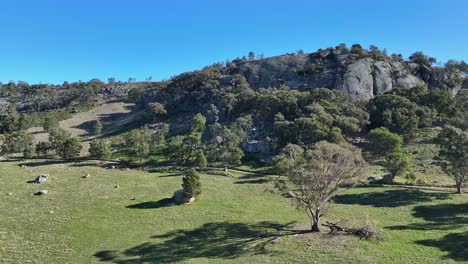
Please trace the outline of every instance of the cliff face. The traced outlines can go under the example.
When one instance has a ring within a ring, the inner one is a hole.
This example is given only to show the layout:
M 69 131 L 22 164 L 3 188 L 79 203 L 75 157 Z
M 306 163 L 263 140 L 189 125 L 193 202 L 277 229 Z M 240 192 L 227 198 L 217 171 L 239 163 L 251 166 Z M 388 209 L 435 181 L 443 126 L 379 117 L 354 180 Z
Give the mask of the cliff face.
M 450 71 L 444 68 L 429 67 L 412 62 L 399 60 L 386 56 L 375 58 L 369 55 L 356 55 L 347 50 L 333 49 L 328 49 L 313 53 L 305 54 L 290 54 L 257 60 L 237 62 L 227 68 L 226 75 L 239 74 L 244 75 L 253 89 L 286 86 L 294 89 L 305 90 L 317 88 L 328 88 L 341 90 L 357 100 L 365 100 L 389 91 L 394 87 L 411 88 L 421 85 L 425 85 L 430 88 L 437 88 L 451 91 L 456 94 L 460 89 L 468 87 L 467 74 L 457 71 Z

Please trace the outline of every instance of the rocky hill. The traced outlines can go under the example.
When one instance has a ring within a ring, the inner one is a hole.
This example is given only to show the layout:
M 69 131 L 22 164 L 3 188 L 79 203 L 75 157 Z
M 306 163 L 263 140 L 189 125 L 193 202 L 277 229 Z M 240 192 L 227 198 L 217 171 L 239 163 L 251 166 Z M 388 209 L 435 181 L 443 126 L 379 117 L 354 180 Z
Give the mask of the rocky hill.
M 341 46 L 330 48 L 307 54 L 289 54 L 256 60 L 237 59 L 230 63 L 225 72 L 226 75 L 243 74 L 253 89 L 286 86 L 294 89 L 307 90 L 318 88 L 329 88 L 342 90 L 355 99 L 370 99 L 376 95 L 385 93 L 395 87 L 410 88 L 423 85 L 432 88 L 438 88 L 451 91 L 455 93 L 464 88 L 468 88 L 467 74 L 457 69 L 444 67 L 433 67 L 421 53 L 412 60 L 405 61 L 398 55 L 387 56 L 384 52 L 378 50 L 368 51 L 361 48 L 348 48 Z

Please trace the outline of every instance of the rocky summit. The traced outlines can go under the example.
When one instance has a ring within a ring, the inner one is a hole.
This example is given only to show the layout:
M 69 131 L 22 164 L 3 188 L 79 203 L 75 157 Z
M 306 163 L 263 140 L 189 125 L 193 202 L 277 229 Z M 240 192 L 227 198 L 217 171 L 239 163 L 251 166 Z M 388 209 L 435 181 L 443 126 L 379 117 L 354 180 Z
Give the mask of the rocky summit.
M 396 55 L 388 56 L 383 52 L 378 51 L 354 50 L 339 46 L 335 48 L 330 48 L 311 53 L 296 53 L 254 60 L 234 60 L 228 68 L 226 75 L 243 74 L 252 88 L 276 88 L 284 85 L 294 89 L 307 90 L 318 88 L 327 88 L 338 89 L 348 94 L 354 99 L 363 100 L 370 99 L 377 95 L 390 91 L 393 87 L 412 88 L 418 86 L 426 86 L 430 88 L 439 88 L 457 93 L 461 88 L 468 88 L 467 74 L 462 71 L 450 69 L 446 67 L 435 67 L 430 64 L 419 63 L 411 60 L 406 61 Z

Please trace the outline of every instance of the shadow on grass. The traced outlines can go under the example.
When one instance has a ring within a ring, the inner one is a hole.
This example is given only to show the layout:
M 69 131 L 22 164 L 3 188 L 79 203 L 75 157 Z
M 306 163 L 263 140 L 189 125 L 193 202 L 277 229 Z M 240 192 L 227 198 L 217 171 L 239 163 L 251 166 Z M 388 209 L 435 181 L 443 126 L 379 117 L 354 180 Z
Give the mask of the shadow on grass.
M 278 254 L 281 252 L 269 250 L 265 247 L 279 236 L 296 234 L 299 232 L 289 229 L 293 223 L 283 224 L 272 222 L 262 222 L 255 224 L 218 222 L 204 224 L 197 228 L 190 230 L 177 230 L 165 234 L 151 237 L 158 240 L 154 242 L 147 242 L 121 252 L 113 250 L 107 250 L 98 252 L 93 255 L 101 261 L 105 261 L 120 264 L 127 263 L 167 263 L 182 262 L 197 258 L 224 259 L 235 259 L 242 256 L 247 255 L 269 254 L 270 255 Z
M 269 180 L 266 176 L 258 174 L 247 174 L 237 178 L 238 180 L 234 183 L 237 184 L 263 184 L 269 182 Z
M 76 158 L 78 159 L 70 160 L 57 160 L 53 159 L 41 160 L 29 162 L 19 163 L 18 166 L 23 167 L 21 166 L 34 167 L 45 166 L 50 165 L 61 164 L 74 163 L 78 163 L 83 161 L 87 159 L 83 158 Z
M 429 202 L 435 200 L 441 200 L 448 199 L 451 195 L 448 193 L 424 192 L 419 190 L 403 189 L 398 190 L 389 190 L 382 192 L 372 192 L 357 194 L 348 194 L 338 195 L 332 199 L 334 202 L 340 204 L 351 204 L 368 205 L 376 207 L 393 207 L 406 206 L 415 204 L 423 202 Z
M 433 229 L 442 230 L 447 230 L 459 228 L 465 225 L 468 225 L 468 204 L 437 204 L 439 205 L 417 206 L 413 209 L 413 216 L 416 218 L 421 218 L 427 222 L 423 223 L 415 223 L 407 225 L 399 225 L 387 227 L 388 229 L 395 230 L 435 230 Z
M 413 216 L 416 218 L 421 218 L 427 222 L 421 223 L 414 223 L 407 225 L 400 225 L 387 227 L 387 229 L 396 230 L 420 230 L 424 231 L 431 230 L 451 230 L 461 228 L 468 226 L 468 204 L 443 204 L 423 206 L 416 206 L 413 210 Z M 456 261 L 468 261 L 468 232 L 463 233 L 451 233 L 446 235 L 440 239 L 429 239 L 416 241 L 417 244 L 432 247 L 436 247 L 443 251 L 448 252 L 445 258 L 450 258 Z
M 445 235 L 442 239 L 432 239 L 422 240 L 416 241 L 416 243 L 422 245 L 431 247 L 435 247 L 441 250 L 441 251 L 448 252 L 444 258 L 448 258 L 452 259 L 456 261 L 468 261 L 468 231 L 463 233 L 453 233 Z
M 127 206 L 127 208 L 136 209 L 154 209 L 168 207 L 175 205 L 175 204 L 171 198 L 165 198 L 155 202 L 145 202 L 137 204 Z

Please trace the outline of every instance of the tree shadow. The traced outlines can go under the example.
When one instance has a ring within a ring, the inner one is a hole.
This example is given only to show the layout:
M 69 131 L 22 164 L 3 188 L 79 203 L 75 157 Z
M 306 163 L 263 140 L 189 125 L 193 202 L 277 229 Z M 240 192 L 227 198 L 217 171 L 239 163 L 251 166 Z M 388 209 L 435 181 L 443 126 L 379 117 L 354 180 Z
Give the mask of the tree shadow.
M 233 223 L 219 222 L 205 224 L 192 230 L 180 230 L 172 231 L 162 235 L 157 235 L 150 238 L 160 240 L 156 242 L 147 242 L 121 252 L 110 250 L 100 251 L 93 255 L 101 261 L 105 261 L 120 264 L 127 263 L 172 263 L 185 261 L 196 258 L 227 259 L 234 259 L 246 255 L 270 254 L 269 255 L 279 254 L 280 252 L 266 249 L 266 246 L 280 236 L 298 234 L 290 228 L 293 223 L 283 224 L 272 222 L 262 222 L 255 224 Z
M 32 167 L 37 167 L 51 165 L 63 164 L 72 163 L 78 163 L 84 161 L 85 159 L 84 157 L 80 157 L 72 160 L 57 160 L 53 159 L 41 160 L 29 162 L 19 163 L 18 166 L 23 167 L 21 166 Z
M 126 208 L 137 209 L 154 209 L 168 207 L 175 205 L 175 204 L 171 198 L 164 198 L 160 200 L 155 202 L 145 202 L 137 204 L 127 206 Z
M 441 230 L 447 230 L 459 228 L 465 225 L 468 225 L 468 204 L 437 204 L 439 205 L 417 206 L 413 209 L 413 213 L 412 215 L 416 218 L 421 218 L 427 222 L 425 223 L 415 223 L 407 225 L 399 225 L 387 227 L 388 229 L 395 230 L 406 230 L 410 229 L 415 230 L 432 230 L 436 229 Z
M 263 184 L 268 182 L 270 180 L 265 175 L 257 174 L 247 174 L 237 178 L 238 180 L 234 183 L 237 184 Z
M 468 224 L 468 204 L 464 203 L 465 204 L 443 204 L 423 206 L 418 206 L 413 209 L 413 216 L 417 218 L 421 218 L 427 222 L 423 223 L 413 223 L 408 225 L 394 226 L 387 227 L 388 229 L 395 230 L 434 230 L 451 230 L 466 227 Z M 468 261 L 468 232 L 462 233 L 450 233 L 439 239 L 429 239 L 416 241 L 415 243 L 426 246 L 439 248 L 442 251 L 448 252 L 445 258 L 450 258 L 456 261 Z
M 393 207 L 406 206 L 415 204 L 423 202 L 429 202 L 435 200 L 441 200 L 448 199 L 451 195 L 448 193 L 424 192 L 419 190 L 411 189 L 401 189 L 397 190 L 387 190 L 383 192 L 370 192 L 358 194 L 348 194 L 338 195 L 333 198 L 333 202 L 340 204 L 350 204 L 369 205 L 375 207 Z
M 453 233 L 445 235 L 442 239 L 432 239 L 422 240 L 416 241 L 416 243 L 422 245 L 431 247 L 435 247 L 443 251 L 448 253 L 444 258 L 450 258 L 456 261 L 468 261 L 468 231 L 463 233 Z

